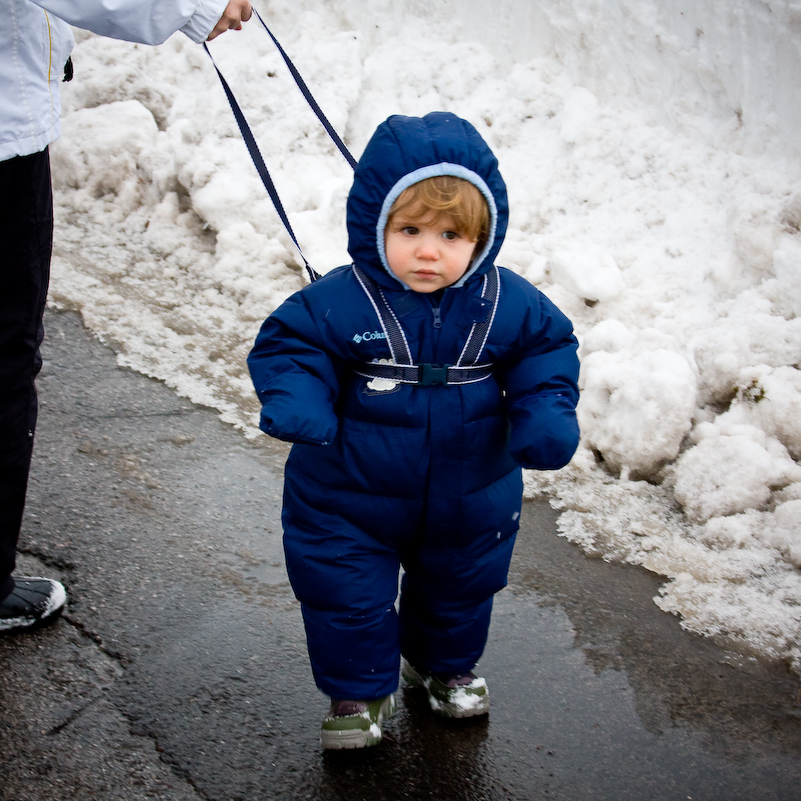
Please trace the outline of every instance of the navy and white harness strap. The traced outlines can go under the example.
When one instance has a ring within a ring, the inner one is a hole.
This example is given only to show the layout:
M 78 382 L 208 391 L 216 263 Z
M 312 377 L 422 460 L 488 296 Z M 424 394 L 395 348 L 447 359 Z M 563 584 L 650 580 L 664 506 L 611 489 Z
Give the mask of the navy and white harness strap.
M 360 284 L 370 300 L 378 316 L 390 350 L 391 359 L 394 364 L 412 365 L 412 359 L 408 343 L 399 321 L 381 289 L 370 277 L 353 265 L 353 270 Z
M 378 378 L 401 383 L 428 386 L 464 385 L 484 380 L 492 374 L 493 364 L 477 363 L 483 350 L 497 310 L 500 292 L 500 278 L 496 265 L 483 276 L 482 298 L 491 302 L 492 308 L 484 321 L 474 324 L 457 363 L 453 365 L 417 364 L 413 363 L 407 340 L 399 321 L 380 287 L 354 265 L 353 270 L 362 287 L 370 300 L 378 316 L 390 350 L 391 363 L 366 363 L 354 369 L 357 374 L 369 378 Z
M 356 374 L 369 378 L 380 378 L 399 383 L 412 384 L 420 386 L 451 385 L 460 385 L 474 383 L 488 378 L 492 373 L 492 364 L 473 365 L 462 367 L 424 363 L 412 365 L 401 365 L 374 363 L 367 363 L 355 369 Z

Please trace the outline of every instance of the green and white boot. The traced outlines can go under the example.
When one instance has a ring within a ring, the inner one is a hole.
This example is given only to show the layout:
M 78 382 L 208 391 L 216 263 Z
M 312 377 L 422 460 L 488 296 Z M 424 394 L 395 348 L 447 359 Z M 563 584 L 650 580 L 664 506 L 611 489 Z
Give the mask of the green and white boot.
M 447 718 L 466 718 L 488 714 L 490 705 L 489 693 L 485 678 L 477 677 L 472 671 L 462 674 L 446 675 L 437 675 L 418 670 L 403 659 L 402 668 L 402 676 L 412 688 L 422 688 L 426 690 L 430 707 L 436 713 Z
M 322 748 L 328 750 L 357 749 L 376 745 L 381 741 L 383 720 L 391 718 L 397 710 L 394 693 L 384 697 L 372 700 L 332 700 L 329 711 L 321 725 L 321 740 Z

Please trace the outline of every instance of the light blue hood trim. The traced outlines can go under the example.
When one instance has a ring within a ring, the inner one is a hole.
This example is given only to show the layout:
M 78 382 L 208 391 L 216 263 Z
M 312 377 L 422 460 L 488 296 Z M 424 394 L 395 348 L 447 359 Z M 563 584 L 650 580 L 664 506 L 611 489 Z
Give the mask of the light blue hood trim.
M 449 176 L 465 180 L 477 187 L 487 202 L 490 216 L 490 230 L 485 247 L 479 255 L 474 259 L 466 273 L 450 287 L 455 288 L 461 287 L 478 268 L 492 247 L 495 238 L 498 214 L 495 200 L 486 182 L 475 172 L 457 164 L 444 162 L 417 169 L 401 178 L 391 189 L 383 202 L 376 229 L 376 241 L 379 255 L 384 269 L 406 289 L 411 289 L 406 283 L 397 278 L 389 267 L 386 255 L 384 235 L 388 217 L 392 206 L 404 190 L 421 181 L 432 177 Z

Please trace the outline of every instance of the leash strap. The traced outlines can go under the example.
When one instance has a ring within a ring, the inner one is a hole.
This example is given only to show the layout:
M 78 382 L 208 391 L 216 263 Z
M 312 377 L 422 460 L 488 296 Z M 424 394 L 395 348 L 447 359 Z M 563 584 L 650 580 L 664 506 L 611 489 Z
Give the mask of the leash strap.
M 358 163 L 349 151 L 331 124 L 327 119 L 291 60 L 255 8 L 252 10 L 272 40 L 285 62 L 297 85 L 310 106 L 350 166 L 355 170 Z
M 244 115 L 233 93 L 218 67 L 206 44 L 202 44 L 210 58 L 218 75 L 252 160 L 280 218 L 297 249 L 308 273 L 311 283 L 320 277 L 311 266 L 305 257 L 285 211 L 272 179 L 266 166 L 255 139 Z
M 282 222 L 301 256 L 311 282 L 316 281 L 320 276 L 311 266 L 304 255 L 265 163 L 244 113 L 216 63 L 205 41 L 203 45 L 217 73 L 255 167 Z M 335 144 L 353 169 L 357 167 L 357 162 L 348 150 L 320 108 L 294 65 L 254 7 L 254 13 L 278 49 L 301 92 Z

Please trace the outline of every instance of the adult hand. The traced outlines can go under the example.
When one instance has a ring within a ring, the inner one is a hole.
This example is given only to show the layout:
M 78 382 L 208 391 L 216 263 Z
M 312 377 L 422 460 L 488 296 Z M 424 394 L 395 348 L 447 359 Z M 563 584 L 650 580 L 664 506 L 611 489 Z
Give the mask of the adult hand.
M 249 0 L 229 0 L 228 4 L 223 14 L 214 28 L 207 38 L 207 41 L 211 41 L 219 35 L 229 30 L 241 30 L 242 26 L 242 22 L 248 21 L 252 15 L 252 8 Z

